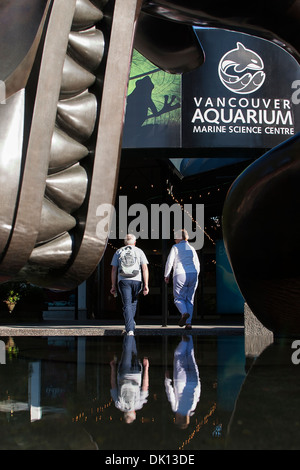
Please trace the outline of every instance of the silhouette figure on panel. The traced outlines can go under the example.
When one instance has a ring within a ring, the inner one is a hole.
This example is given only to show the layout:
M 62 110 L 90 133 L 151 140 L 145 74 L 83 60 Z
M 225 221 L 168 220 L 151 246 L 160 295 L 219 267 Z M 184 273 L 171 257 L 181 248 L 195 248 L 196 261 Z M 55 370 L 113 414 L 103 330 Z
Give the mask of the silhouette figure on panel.
M 151 94 L 154 87 L 150 77 L 147 76 L 140 80 L 137 80 L 135 88 L 132 93 L 128 96 L 127 100 L 126 115 L 126 119 L 125 126 L 129 126 L 131 128 L 136 130 L 141 128 L 148 115 L 148 108 L 152 111 L 153 115 L 157 115 L 158 111 L 152 99 Z
M 186 429 L 190 422 L 190 416 L 192 416 L 195 410 L 201 394 L 201 385 L 198 367 L 195 360 L 193 340 L 191 335 L 185 335 L 175 350 L 174 354 L 173 371 L 173 386 L 168 371 L 166 371 L 165 380 L 165 390 L 173 412 L 175 413 L 175 424 L 182 429 Z
M 135 88 L 127 98 L 126 111 L 126 118 L 124 124 L 124 143 L 125 147 L 135 144 L 138 142 L 145 144 L 144 139 L 152 138 L 153 126 L 143 126 L 146 120 L 155 117 L 157 117 L 179 107 L 179 103 L 173 103 L 176 99 L 176 95 L 169 96 L 165 94 L 163 107 L 159 110 L 158 109 L 152 98 L 152 92 L 154 88 L 154 84 L 149 76 L 145 76 L 144 78 L 136 81 Z M 153 113 L 149 116 L 148 114 L 149 109 Z
M 124 336 L 123 343 L 123 349 L 121 359 L 118 365 L 116 357 L 110 362 L 111 372 L 111 396 L 115 403 L 116 408 L 123 412 L 125 423 L 129 424 L 135 421 L 136 417 L 136 411 L 141 409 L 147 401 L 149 385 L 149 360 L 145 357 L 141 363 L 137 355 L 136 341 L 134 336 Z

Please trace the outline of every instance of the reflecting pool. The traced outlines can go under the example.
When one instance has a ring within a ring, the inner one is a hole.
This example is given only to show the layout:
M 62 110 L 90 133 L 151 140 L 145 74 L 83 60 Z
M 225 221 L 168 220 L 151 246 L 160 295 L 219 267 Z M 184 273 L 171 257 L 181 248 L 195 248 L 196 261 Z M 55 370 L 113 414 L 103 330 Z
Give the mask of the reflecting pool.
M 144 450 L 192 452 L 199 450 L 247 449 L 300 449 L 300 364 L 293 340 L 277 340 L 265 347 L 257 357 L 246 353 L 244 336 L 199 336 L 195 335 L 141 336 L 132 337 L 113 336 L 63 337 L 0 337 L 0 426 L 1 432 L 0 449 L 39 450 L 92 450 L 135 451 Z

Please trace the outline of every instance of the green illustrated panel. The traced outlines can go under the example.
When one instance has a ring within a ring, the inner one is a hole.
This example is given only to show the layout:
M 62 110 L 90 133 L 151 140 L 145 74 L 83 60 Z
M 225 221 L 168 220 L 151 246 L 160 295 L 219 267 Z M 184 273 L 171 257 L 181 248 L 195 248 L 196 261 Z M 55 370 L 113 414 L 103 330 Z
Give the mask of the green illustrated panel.
M 167 73 L 154 66 L 153 64 L 141 55 L 138 51 L 134 50 L 133 55 L 128 88 L 128 94 L 126 106 L 125 124 L 123 142 L 123 147 L 153 147 L 154 143 L 156 147 L 175 147 L 180 146 L 181 101 L 181 76 Z

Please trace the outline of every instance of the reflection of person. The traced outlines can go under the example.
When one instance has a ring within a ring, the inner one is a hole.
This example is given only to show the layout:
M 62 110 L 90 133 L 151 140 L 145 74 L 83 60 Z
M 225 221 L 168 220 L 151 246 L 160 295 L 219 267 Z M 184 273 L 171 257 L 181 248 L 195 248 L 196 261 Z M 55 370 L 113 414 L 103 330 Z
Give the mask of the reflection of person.
M 146 358 L 143 359 L 143 364 L 138 360 L 137 353 L 136 344 L 134 336 L 125 336 L 123 342 L 123 350 L 121 360 L 117 368 L 117 360 L 110 361 L 111 371 L 111 395 L 115 403 L 115 405 L 119 410 L 124 412 L 124 419 L 127 424 L 132 423 L 136 418 L 136 411 L 142 408 L 147 401 L 149 384 L 149 360 Z
M 141 290 L 143 280 L 143 294 L 147 295 L 149 291 L 148 284 L 149 275 L 148 266 L 148 261 L 143 251 L 135 246 L 136 242 L 136 237 L 129 233 L 124 240 L 125 247 L 121 248 L 114 254 L 111 264 L 112 265 L 111 278 L 112 286 L 110 292 L 115 296 L 117 292 L 117 282 L 123 305 L 123 313 L 125 324 L 125 330 L 128 335 L 134 335 L 135 323 L 134 319 L 135 317 L 138 299 L 138 295 Z M 129 257 L 126 253 L 126 260 L 130 268 L 130 262 L 127 261 L 133 252 L 133 262 L 137 265 L 133 267 L 131 274 L 122 271 L 122 255 L 126 246 L 130 248 L 130 252 Z
M 175 244 L 171 249 L 165 267 L 165 280 L 168 284 L 171 271 L 173 268 L 173 288 L 174 302 L 181 315 L 179 322 L 179 326 L 183 326 L 186 325 L 186 329 L 192 329 L 191 324 L 193 313 L 194 296 L 198 283 L 198 277 L 200 270 L 200 263 L 196 251 L 188 242 L 188 234 L 186 229 L 176 231 L 174 236 L 175 240 Z
M 171 405 L 172 410 L 175 414 L 175 422 L 180 428 L 185 429 L 189 425 L 190 417 L 194 412 L 200 398 L 201 386 L 198 368 L 195 360 L 194 353 L 193 338 L 189 335 L 184 336 L 174 352 L 173 375 L 173 385 L 168 373 L 166 373 L 165 382 L 165 386 L 167 397 Z

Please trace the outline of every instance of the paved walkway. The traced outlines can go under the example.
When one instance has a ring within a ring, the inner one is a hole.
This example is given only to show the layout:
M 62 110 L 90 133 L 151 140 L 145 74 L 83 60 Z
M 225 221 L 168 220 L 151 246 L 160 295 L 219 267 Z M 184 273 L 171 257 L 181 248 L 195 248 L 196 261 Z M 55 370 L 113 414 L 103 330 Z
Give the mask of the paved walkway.
M 52 321 L 42 322 L 38 324 L 27 323 L 0 325 L 0 336 L 92 336 L 117 335 L 121 335 L 124 327 L 122 324 L 113 324 L 101 321 L 82 321 Z M 194 335 L 240 335 L 244 333 L 244 326 L 240 324 L 230 323 L 223 324 L 219 321 L 208 324 L 195 325 L 192 330 L 186 330 L 176 325 L 160 326 L 162 325 L 137 325 L 135 333 L 136 335 L 181 335 L 186 333 Z

